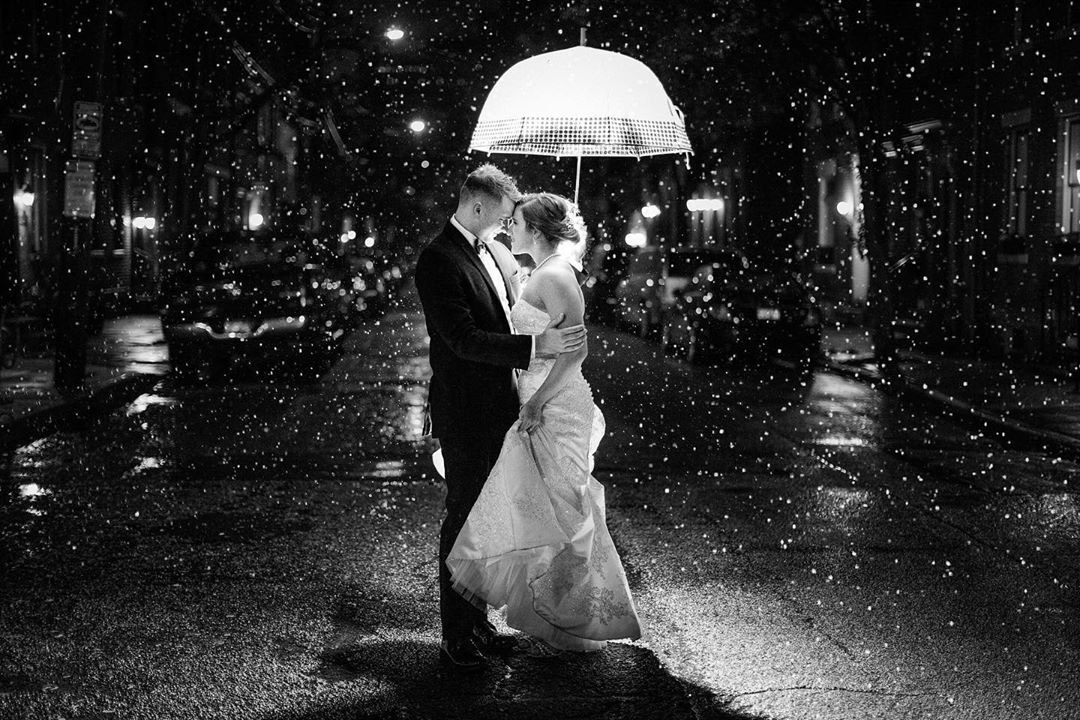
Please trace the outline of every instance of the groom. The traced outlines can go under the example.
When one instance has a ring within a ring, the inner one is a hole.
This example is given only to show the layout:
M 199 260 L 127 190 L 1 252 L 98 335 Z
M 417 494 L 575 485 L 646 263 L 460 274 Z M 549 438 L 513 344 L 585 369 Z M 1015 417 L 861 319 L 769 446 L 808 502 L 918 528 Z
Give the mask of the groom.
M 520 292 L 518 266 L 512 254 L 500 242 L 487 242 L 499 229 L 509 227 L 520 194 L 513 179 L 489 163 L 471 172 L 460 189 L 457 208 L 440 234 L 421 251 L 414 278 L 430 336 L 429 357 L 432 375 L 429 387 L 431 434 L 440 441 L 445 465 L 446 513 L 440 532 L 439 575 L 443 659 L 460 670 L 480 669 L 487 663 L 483 653 L 505 648 L 510 638 L 497 635 L 484 610 L 476 607 L 452 589 L 446 558 L 500 453 L 504 435 L 520 414 L 514 368 L 525 369 L 533 356 L 550 357 L 577 349 L 585 342 L 584 326 L 556 329 L 563 316 L 554 319 L 548 329 L 535 337 L 514 334 L 509 314 Z

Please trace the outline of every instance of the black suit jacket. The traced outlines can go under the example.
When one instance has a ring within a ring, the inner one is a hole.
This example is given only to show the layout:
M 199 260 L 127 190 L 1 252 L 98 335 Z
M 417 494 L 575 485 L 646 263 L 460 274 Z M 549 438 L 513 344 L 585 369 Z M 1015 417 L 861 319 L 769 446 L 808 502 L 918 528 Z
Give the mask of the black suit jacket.
M 448 222 L 441 233 L 420 252 L 415 273 L 415 282 L 422 305 L 430 338 L 429 359 L 432 370 L 428 399 L 430 408 L 431 434 L 439 439 L 502 436 L 519 416 L 519 403 L 513 376 L 513 368 L 528 368 L 533 343 L 529 335 L 513 335 L 496 293 L 503 291 L 493 284 L 480 259 L 466 237 Z M 511 306 L 516 299 L 517 263 L 505 247 L 493 241 L 489 246 L 509 290 Z

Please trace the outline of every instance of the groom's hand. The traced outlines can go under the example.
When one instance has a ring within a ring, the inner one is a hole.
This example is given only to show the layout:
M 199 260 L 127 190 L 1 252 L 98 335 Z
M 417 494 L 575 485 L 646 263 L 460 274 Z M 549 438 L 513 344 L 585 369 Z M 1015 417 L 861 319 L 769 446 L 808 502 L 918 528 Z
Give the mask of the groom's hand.
M 563 353 L 576 351 L 582 347 L 586 340 L 586 331 L 583 324 L 576 325 L 561 329 L 555 327 L 565 319 L 565 312 L 552 319 L 547 329 L 536 337 L 536 357 L 551 358 Z

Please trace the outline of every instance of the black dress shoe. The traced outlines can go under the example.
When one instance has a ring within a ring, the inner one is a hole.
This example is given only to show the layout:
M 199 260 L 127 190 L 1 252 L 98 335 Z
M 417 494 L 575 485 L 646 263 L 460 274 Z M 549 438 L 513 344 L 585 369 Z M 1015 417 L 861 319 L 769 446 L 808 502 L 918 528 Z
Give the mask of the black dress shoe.
M 459 641 L 449 641 L 444 639 L 441 643 L 440 656 L 443 661 L 460 671 L 475 671 L 483 669 L 487 664 L 487 659 L 483 656 L 470 639 Z
M 489 622 L 483 621 L 473 627 L 473 642 L 481 651 L 507 655 L 517 647 L 517 640 L 514 636 L 499 634 Z

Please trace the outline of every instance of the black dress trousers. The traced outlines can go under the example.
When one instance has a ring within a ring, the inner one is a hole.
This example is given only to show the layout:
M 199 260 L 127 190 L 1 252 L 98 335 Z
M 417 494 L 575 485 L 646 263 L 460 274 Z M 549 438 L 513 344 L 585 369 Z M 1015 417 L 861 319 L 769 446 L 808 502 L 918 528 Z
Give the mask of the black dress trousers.
M 455 541 L 498 458 L 503 442 L 503 434 L 471 438 L 449 438 L 441 441 L 447 491 L 445 503 L 446 515 L 441 528 L 439 554 L 440 609 L 443 638 L 452 641 L 469 638 L 476 624 L 486 619 L 486 610 L 475 606 L 452 588 L 446 560 Z

